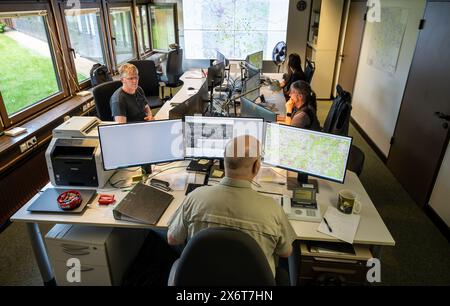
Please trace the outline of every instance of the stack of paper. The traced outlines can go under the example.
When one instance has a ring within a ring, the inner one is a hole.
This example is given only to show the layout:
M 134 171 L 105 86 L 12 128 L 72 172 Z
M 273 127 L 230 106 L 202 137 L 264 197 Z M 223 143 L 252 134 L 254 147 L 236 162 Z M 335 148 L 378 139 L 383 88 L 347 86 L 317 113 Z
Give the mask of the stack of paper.
M 282 184 L 286 182 L 286 178 L 269 167 L 261 167 L 261 168 L 256 177 L 255 180 L 260 183 L 261 182 L 269 182 L 278 183 Z
M 319 232 L 329 235 L 344 241 L 352 244 L 359 224 L 360 219 L 360 215 L 352 214 L 345 214 L 339 211 L 334 206 L 329 206 L 323 218 L 326 219 L 331 230 L 331 232 L 323 219 L 318 228 Z

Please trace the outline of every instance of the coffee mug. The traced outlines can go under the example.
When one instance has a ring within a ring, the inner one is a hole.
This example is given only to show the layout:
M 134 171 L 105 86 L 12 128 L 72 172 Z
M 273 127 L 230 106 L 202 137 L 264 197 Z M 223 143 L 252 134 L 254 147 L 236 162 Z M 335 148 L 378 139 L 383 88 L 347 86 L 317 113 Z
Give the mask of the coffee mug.
M 357 195 L 354 191 L 346 189 L 347 190 L 343 190 L 339 191 L 338 196 L 338 202 L 337 206 L 338 210 L 346 214 L 352 214 L 350 213 L 359 214 L 361 211 L 362 207 L 361 203 L 357 199 Z

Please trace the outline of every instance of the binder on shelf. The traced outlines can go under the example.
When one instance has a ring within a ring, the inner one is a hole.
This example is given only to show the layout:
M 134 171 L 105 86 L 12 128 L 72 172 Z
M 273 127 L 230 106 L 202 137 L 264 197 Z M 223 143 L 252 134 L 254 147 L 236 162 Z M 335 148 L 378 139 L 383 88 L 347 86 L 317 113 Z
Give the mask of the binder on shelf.
M 141 183 L 138 183 L 117 206 L 113 209 L 113 215 L 115 219 L 145 224 L 154 225 L 158 222 L 160 218 L 172 201 L 174 197 L 172 195 Z

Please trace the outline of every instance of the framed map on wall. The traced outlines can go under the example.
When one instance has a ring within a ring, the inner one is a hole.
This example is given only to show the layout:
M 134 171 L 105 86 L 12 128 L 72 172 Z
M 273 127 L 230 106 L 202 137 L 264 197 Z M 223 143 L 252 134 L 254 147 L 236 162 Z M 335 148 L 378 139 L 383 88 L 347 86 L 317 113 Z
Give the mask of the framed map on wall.
M 392 7 L 383 7 L 381 10 L 381 22 L 368 22 L 366 29 L 368 33 L 369 43 L 369 49 L 367 59 L 367 64 L 381 70 L 391 74 L 395 73 L 397 66 L 398 59 L 408 19 L 408 9 Z

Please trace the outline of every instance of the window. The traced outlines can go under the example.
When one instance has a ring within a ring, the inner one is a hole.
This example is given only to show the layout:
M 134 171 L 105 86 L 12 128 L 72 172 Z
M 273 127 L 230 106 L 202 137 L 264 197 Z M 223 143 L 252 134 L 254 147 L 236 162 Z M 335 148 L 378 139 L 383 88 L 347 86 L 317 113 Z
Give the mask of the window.
M 110 23 L 112 34 L 113 46 L 115 54 L 115 59 L 117 64 L 120 64 L 132 59 L 135 58 L 136 51 L 134 45 L 132 27 L 133 29 L 132 20 L 131 7 L 113 7 L 109 9 L 110 15 Z
M 142 22 L 143 33 L 145 50 L 150 50 L 149 28 L 147 9 L 147 6 L 141 6 L 140 9 L 141 10 Z
M 121 64 L 150 52 L 153 43 L 156 48 L 167 50 L 172 43 L 178 43 L 176 28 L 176 4 L 157 4 L 152 12 L 153 25 L 150 21 L 150 5 L 148 0 L 80 0 L 76 1 L 64 0 L 52 1 L 29 0 L 25 1 L 0 1 L 0 131 L 28 119 L 73 95 L 78 91 L 89 86 L 90 72 L 94 64 L 99 63 L 114 70 Z
M 231 0 L 183 0 L 185 54 L 188 59 L 207 59 L 216 58 L 216 48 L 229 59 L 243 59 L 249 54 L 262 50 L 264 54 L 264 60 L 271 60 L 272 51 L 277 42 L 286 40 L 289 0 L 249 0 L 245 1 Z
M 81 83 L 89 78 L 90 70 L 94 64 L 98 63 L 102 64 L 106 64 L 105 57 L 104 43 L 101 25 L 100 8 L 86 8 L 77 10 L 68 9 L 64 10 L 64 15 L 66 23 L 68 35 L 70 40 L 69 49 L 72 52 L 74 64 L 76 70 L 78 83 Z
M 178 43 L 176 32 L 176 4 L 151 4 L 150 7 L 151 29 L 152 43 L 152 49 L 157 50 L 169 50 L 169 44 Z
M 148 21 L 147 10 L 147 6 L 145 5 L 141 5 L 136 8 L 136 29 L 138 36 L 138 40 L 139 54 L 143 54 L 150 50 L 149 36 Z
M 66 95 L 64 91 L 64 81 L 58 72 L 61 66 L 61 59 L 56 56 L 55 48 L 56 33 L 52 17 L 48 15 L 47 5 L 35 4 L 27 7 L 46 8 L 38 10 L 27 11 L 24 6 L 17 5 L 13 7 L 21 11 L 4 11 L 5 7 L 0 6 L 0 23 L 5 25 L 0 37 L 0 112 L 4 126 L 9 126 L 31 114 L 47 106 Z
M 144 43 L 143 39 L 142 22 L 142 18 L 140 14 L 140 11 L 137 7 L 136 9 L 136 28 L 138 39 L 138 46 L 139 54 L 143 54 L 145 51 Z

